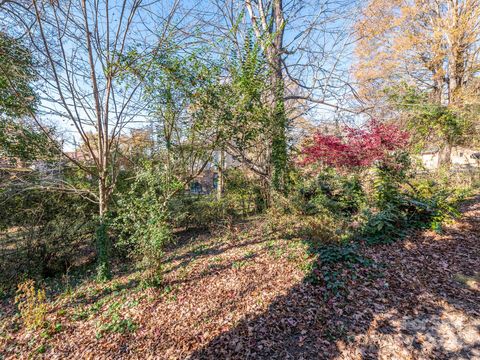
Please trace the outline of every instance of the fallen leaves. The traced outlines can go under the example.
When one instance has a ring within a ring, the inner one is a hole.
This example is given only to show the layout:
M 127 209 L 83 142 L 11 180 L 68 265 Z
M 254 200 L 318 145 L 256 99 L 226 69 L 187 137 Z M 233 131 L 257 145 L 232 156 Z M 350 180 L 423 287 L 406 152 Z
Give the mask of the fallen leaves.
M 47 320 L 62 324 L 60 330 L 45 338 L 21 328 L 10 303 L 2 305 L 0 333 L 0 353 L 6 359 L 35 357 L 56 358 L 220 359 L 352 359 L 375 358 L 381 359 L 480 358 L 480 324 L 478 278 L 480 266 L 480 199 L 465 206 L 463 219 L 439 234 L 429 231 L 412 236 L 402 242 L 359 249 L 359 256 L 374 260 L 375 266 L 357 265 L 339 272 L 339 276 L 345 277 L 348 293 L 333 294 L 323 285 L 314 285 L 305 281 L 305 262 L 314 260 L 303 252 L 306 247 L 290 245 L 294 240 L 272 240 L 265 235 L 260 223 L 251 224 L 234 235 L 205 237 L 192 245 L 186 244 L 172 251 L 163 289 L 143 289 L 138 287 L 138 274 L 118 276 L 115 281 L 102 285 L 86 282 L 68 296 L 58 298 L 52 305 Z M 98 338 L 99 325 L 103 335 Z

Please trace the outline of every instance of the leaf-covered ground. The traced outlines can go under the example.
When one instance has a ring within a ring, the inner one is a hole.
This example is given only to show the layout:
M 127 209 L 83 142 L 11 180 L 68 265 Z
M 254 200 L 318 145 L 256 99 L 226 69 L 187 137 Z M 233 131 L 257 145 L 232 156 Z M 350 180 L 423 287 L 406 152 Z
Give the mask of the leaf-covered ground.
M 141 272 L 130 272 L 126 264 L 111 282 L 98 285 L 87 276 L 83 279 L 63 278 L 60 291 L 51 292 L 47 328 L 35 331 L 26 331 L 10 300 L 5 300 L 0 309 L 0 358 L 11 359 L 34 357 L 56 358 L 111 359 L 373 359 L 480 359 L 480 198 L 464 205 L 462 218 L 446 228 L 442 234 L 425 231 L 393 244 L 360 248 L 355 258 L 328 265 L 311 253 L 309 245 L 300 239 L 282 239 L 268 231 L 259 219 L 214 236 L 206 234 L 182 242 L 168 253 L 170 264 L 166 270 L 165 285 L 162 289 L 145 289 L 140 286 Z

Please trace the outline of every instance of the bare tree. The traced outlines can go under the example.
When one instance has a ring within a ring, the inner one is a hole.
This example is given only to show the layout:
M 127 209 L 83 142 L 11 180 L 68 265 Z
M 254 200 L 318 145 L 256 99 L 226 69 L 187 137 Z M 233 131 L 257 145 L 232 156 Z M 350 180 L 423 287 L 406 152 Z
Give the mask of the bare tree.
M 357 102 L 356 95 L 351 84 L 348 70 L 353 38 L 351 25 L 356 8 L 352 2 L 314 0 L 310 1 L 286 0 L 231 0 L 227 1 L 211 0 L 206 7 L 200 10 L 204 21 L 204 37 L 210 40 L 214 37 L 228 39 L 232 42 L 236 51 L 240 53 L 249 31 L 253 30 L 256 40 L 260 45 L 270 70 L 268 102 L 273 123 L 264 156 L 259 157 L 264 163 L 260 164 L 245 153 L 233 154 L 256 172 L 265 177 L 277 191 L 284 189 L 287 164 L 288 130 L 291 120 L 297 116 L 330 110 L 351 113 L 360 113 L 362 109 Z
M 142 61 L 143 56 L 155 54 L 172 38 L 177 30 L 173 23 L 178 7 L 178 0 L 166 7 L 162 1 L 122 0 L 117 1 L 101 0 L 88 1 L 84 0 L 48 1 L 34 0 L 30 3 L 20 1 L 2 3 L 4 20 L 11 24 L 20 24 L 18 33 L 30 40 L 29 45 L 40 64 L 39 73 L 40 80 L 37 89 L 40 99 L 38 114 L 30 114 L 46 135 L 50 134 L 44 120 L 47 115 L 52 122 L 62 123 L 66 138 L 72 138 L 84 144 L 88 156 L 82 160 L 52 139 L 67 160 L 80 168 L 98 182 L 97 191 L 92 193 L 98 205 L 98 213 L 100 218 L 99 237 L 107 241 L 104 218 L 108 211 L 112 194 L 116 186 L 119 172 L 117 157 L 122 134 L 144 121 L 144 103 L 142 95 L 141 77 L 134 83 L 124 81 L 125 73 L 133 63 Z M 108 256 L 100 252 L 106 252 L 99 247 L 100 266 L 108 269 Z
M 65 131 L 74 133 L 73 137 L 85 144 L 88 154 L 88 163 L 81 162 L 74 155 L 62 149 L 64 157 L 98 180 L 98 190 L 96 194 L 100 217 L 104 216 L 108 210 L 111 195 L 115 187 L 119 170 L 115 160 L 121 135 L 130 127 L 142 120 L 144 106 L 141 100 L 141 77 L 136 84 L 127 84 L 122 80 L 127 66 L 131 65 L 124 61 L 127 54 L 135 54 L 128 57 L 129 61 L 140 61 L 143 55 L 156 52 L 172 34 L 172 22 L 179 3 L 174 1 L 170 8 L 164 8 L 160 1 L 145 3 L 141 0 L 105 1 L 70 0 L 59 2 L 48 2 L 33 0 L 31 5 L 13 2 L 4 4 L 5 12 L 10 15 L 10 20 L 20 22 L 27 31 L 34 52 L 42 63 L 40 74 L 41 84 L 38 89 L 41 100 L 39 113 L 48 115 L 53 120 L 62 121 L 66 124 Z M 43 126 L 40 119 L 35 116 L 39 124 Z

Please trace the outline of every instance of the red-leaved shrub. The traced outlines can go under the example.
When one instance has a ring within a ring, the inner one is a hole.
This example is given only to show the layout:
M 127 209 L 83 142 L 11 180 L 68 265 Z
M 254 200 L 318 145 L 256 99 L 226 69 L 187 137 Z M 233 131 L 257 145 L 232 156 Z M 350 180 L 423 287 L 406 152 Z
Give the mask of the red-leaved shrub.
M 315 163 L 321 163 L 338 168 L 344 168 L 367 167 L 378 161 L 383 161 L 394 151 L 405 148 L 408 144 L 409 136 L 408 132 L 403 131 L 393 124 L 384 124 L 372 119 L 361 129 L 356 129 L 349 127 L 345 127 L 345 136 L 341 137 L 330 135 L 325 135 L 318 133 L 314 135 L 312 144 L 304 147 L 302 151 L 303 158 L 302 163 L 304 165 Z

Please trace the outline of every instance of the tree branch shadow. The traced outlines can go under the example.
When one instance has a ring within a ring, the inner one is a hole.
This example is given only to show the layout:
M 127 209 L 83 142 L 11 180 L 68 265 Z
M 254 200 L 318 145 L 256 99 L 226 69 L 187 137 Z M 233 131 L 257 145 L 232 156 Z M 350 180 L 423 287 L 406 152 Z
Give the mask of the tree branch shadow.
M 480 292 L 461 284 L 454 275 L 458 273 L 472 276 L 479 267 L 480 251 L 480 204 L 478 200 L 465 205 L 463 212 L 474 211 L 438 238 L 428 233 L 421 233 L 393 244 L 367 248 L 363 253 L 385 263 L 385 274 L 381 277 L 375 276 L 376 268 L 358 268 L 360 280 L 348 284 L 348 294 L 330 294 L 323 284 L 315 285 L 305 281 L 292 288 L 287 295 L 276 298 L 264 313 L 254 316 L 247 316 L 233 328 L 222 333 L 191 355 L 189 359 L 332 359 L 336 358 L 359 359 L 419 358 L 456 359 L 472 359 L 480 356 Z

